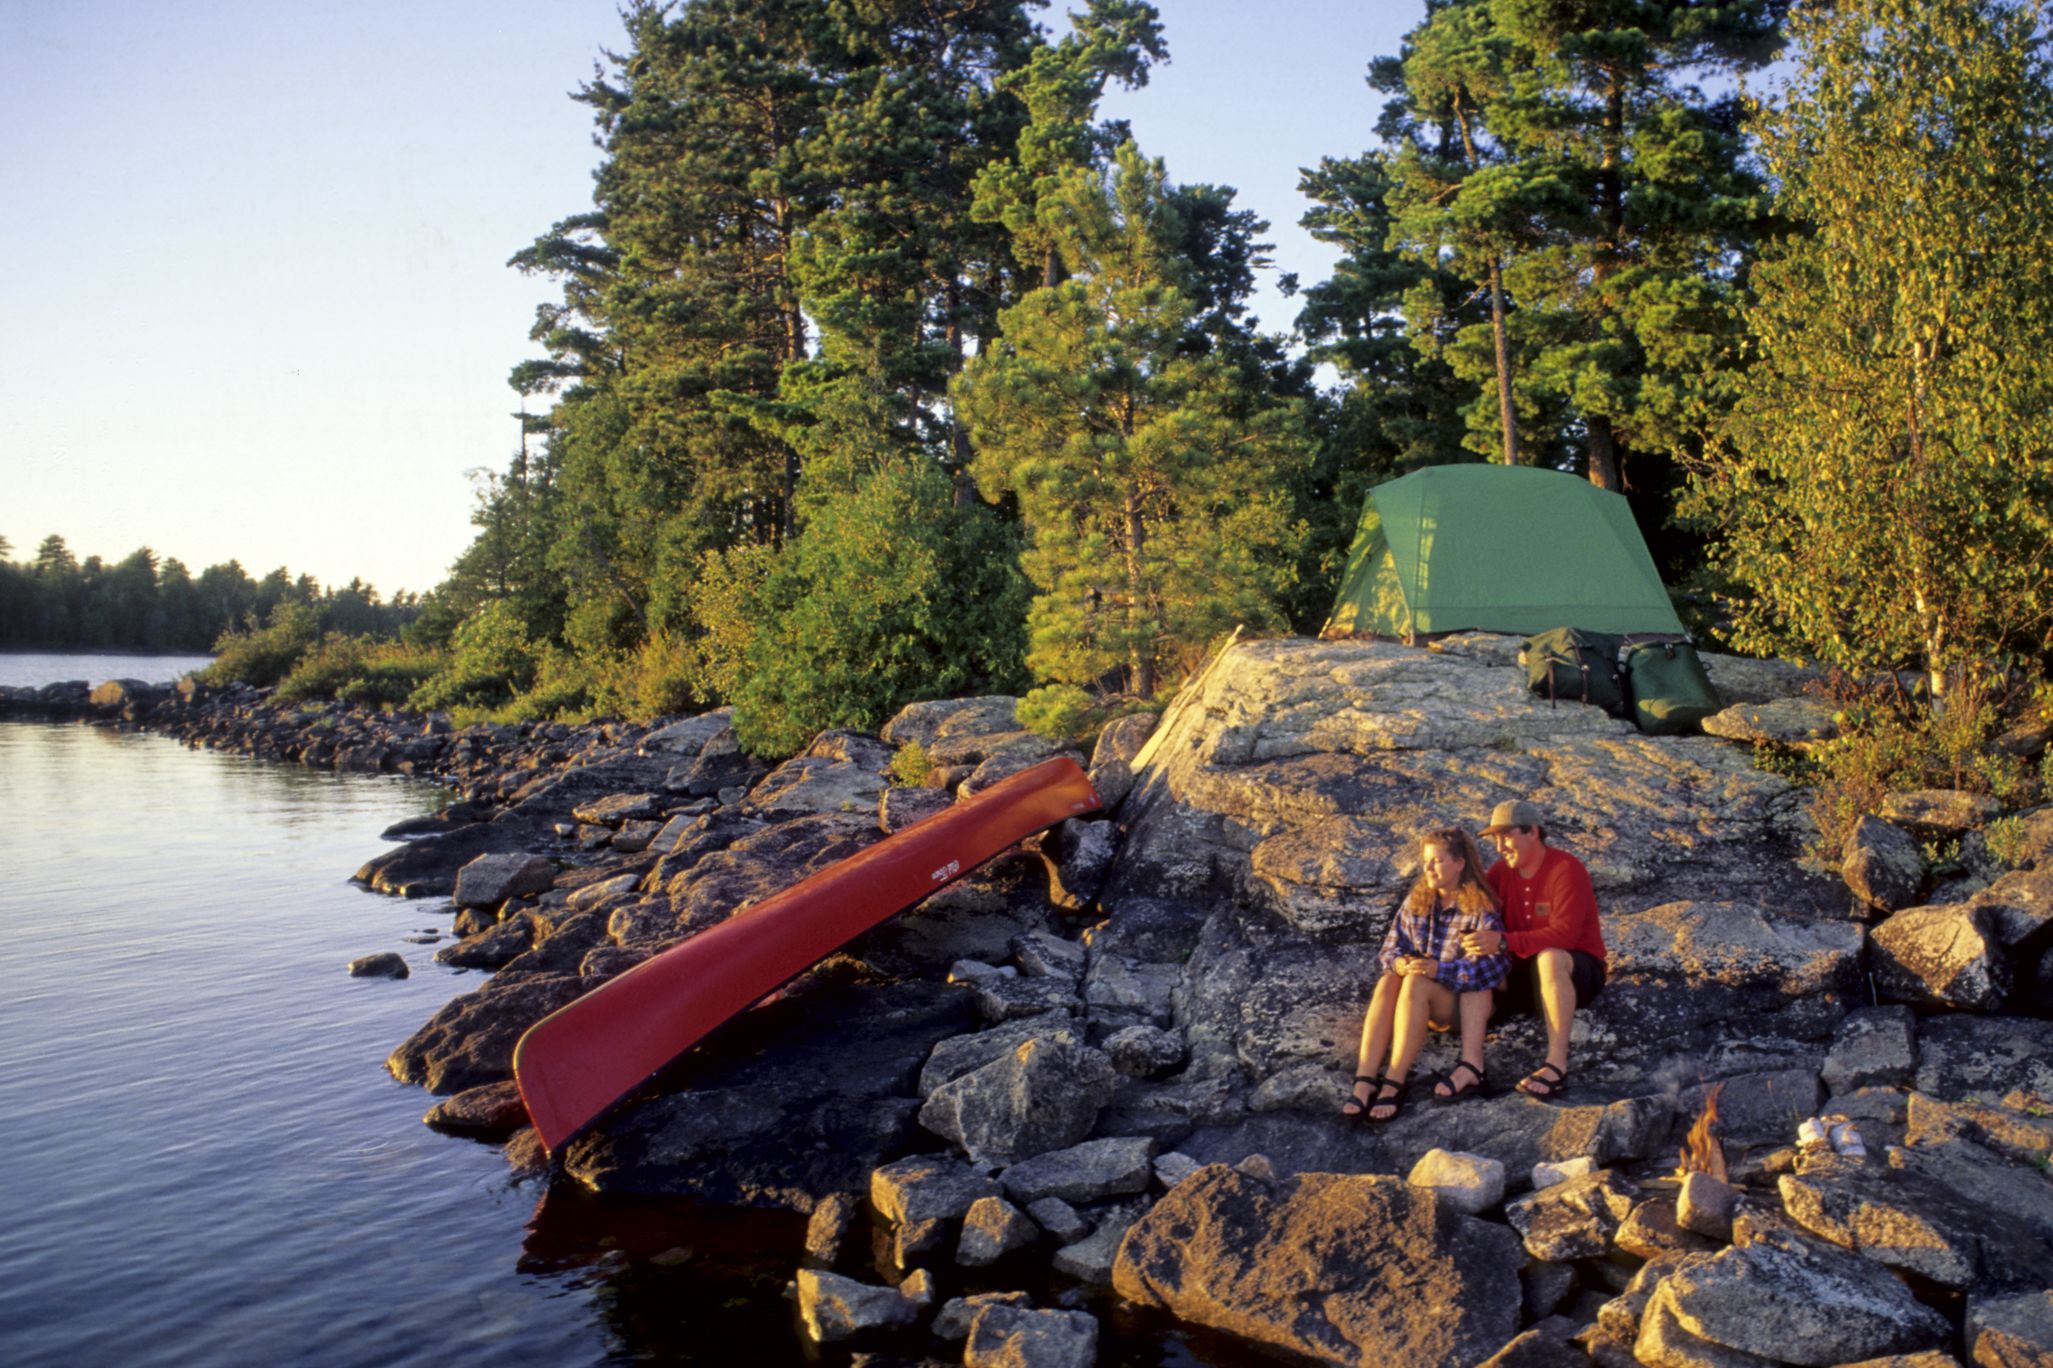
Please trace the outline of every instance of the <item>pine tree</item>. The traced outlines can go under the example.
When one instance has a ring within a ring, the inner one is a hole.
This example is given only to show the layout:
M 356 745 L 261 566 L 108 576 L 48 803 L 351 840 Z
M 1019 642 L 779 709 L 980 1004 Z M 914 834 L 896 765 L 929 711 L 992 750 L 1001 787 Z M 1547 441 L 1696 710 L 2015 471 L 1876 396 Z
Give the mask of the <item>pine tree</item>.
M 956 399 L 971 421 L 980 487 L 1017 495 L 1030 539 L 1024 567 L 1038 592 L 1028 616 L 1030 669 L 1058 685 L 1095 686 L 1116 675 L 1124 691 L 1145 697 L 1233 624 L 1275 625 L 1302 531 L 1291 522 L 1286 482 L 1309 448 L 1295 407 L 1251 401 L 1245 373 L 1231 361 L 1189 346 L 1198 312 L 1185 285 L 1190 271 L 1175 249 L 1186 229 L 1162 167 L 1126 143 L 1109 171 L 1073 167 L 1043 199 L 1066 279 L 1031 292 L 1001 316 L 1002 343 L 978 355 L 957 382 Z
M 1659 487 L 1666 452 L 1684 439 L 1683 418 L 1704 380 L 1732 364 L 1741 268 L 1765 225 L 1762 187 L 1745 163 L 1738 98 L 1708 98 L 1691 78 L 1725 77 L 1771 58 L 1790 0 L 1740 0 L 1709 6 L 1694 0 L 1489 0 L 1492 26 L 1530 70 L 1491 107 L 1496 136 L 1528 184 L 1552 177 L 1568 190 L 1579 212 L 1554 215 L 1545 245 L 1523 251 L 1505 271 L 1507 289 L 1521 304 L 1513 326 L 1531 352 L 1533 380 L 1570 407 L 1583 433 L 1585 473 L 1600 487 L 1622 489 L 1625 454 L 1642 453 L 1658 467 L 1638 483 Z
M 1742 647 L 1783 651 L 1856 670 L 1918 661 L 1939 693 L 1987 677 L 2016 651 L 2035 659 L 2053 647 L 2053 260 L 2043 248 L 2053 213 L 2053 79 L 2040 0 L 1852 0 L 1802 12 L 1795 25 L 1799 69 L 1783 103 L 1762 120 L 1766 156 L 1787 214 L 1805 227 L 1785 238 L 1755 274 L 1760 300 L 1748 317 L 1752 361 L 1727 424 L 1696 476 L 1694 511 L 1722 536 L 1721 558 L 1746 592 L 1735 601 Z

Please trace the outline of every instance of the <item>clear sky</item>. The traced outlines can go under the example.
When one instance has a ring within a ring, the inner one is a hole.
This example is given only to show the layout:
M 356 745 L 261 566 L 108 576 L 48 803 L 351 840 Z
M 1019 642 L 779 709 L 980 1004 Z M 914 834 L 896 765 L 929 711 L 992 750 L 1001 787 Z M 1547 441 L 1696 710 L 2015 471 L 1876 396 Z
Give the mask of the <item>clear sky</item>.
M 534 352 L 525 331 L 550 288 L 503 265 L 552 221 L 587 207 L 595 158 L 588 110 L 566 98 L 623 34 L 612 0 L 0 0 L 0 259 L 8 265 L 0 339 L 0 533 L 25 560 L 48 533 L 112 562 L 144 544 L 197 569 L 236 556 L 256 575 L 282 564 L 332 584 L 360 575 L 385 591 L 432 588 L 470 538 L 471 470 L 503 468 L 517 441 L 507 370 Z M 1107 100 L 1175 180 L 1226 183 L 1273 224 L 1279 268 L 1318 281 L 1332 259 L 1298 230 L 1297 168 L 1367 147 L 1378 103 L 1362 76 L 1423 14 L 1423 0 L 1160 0 L 1171 56 L 1146 89 Z M 1257 310 L 1268 327 L 1285 327 L 1296 309 L 1266 286 Z

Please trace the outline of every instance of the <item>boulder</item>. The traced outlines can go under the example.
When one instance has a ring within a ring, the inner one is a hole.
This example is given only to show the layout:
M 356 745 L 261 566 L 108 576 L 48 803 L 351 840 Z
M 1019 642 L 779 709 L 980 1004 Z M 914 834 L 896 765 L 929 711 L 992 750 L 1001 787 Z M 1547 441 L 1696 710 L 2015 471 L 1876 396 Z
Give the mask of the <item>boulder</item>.
M 1019 1208 L 999 1197 L 987 1196 L 976 1200 L 964 1214 L 956 1254 L 956 1262 L 964 1266 L 979 1267 L 994 1263 L 1011 1253 L 1031 1245 L 1040 1235 L 1040 1228 Z
M 1519 1328 L 1521 1256 L 1515 1238 L 1501 1226 L 1461 1214 L 1433 1194 L 1390 1177 L 1308 1173 L 1273 1183 L 1215 1164 L 1179 1184 L 1129 1230 L 1115 1266 L 1114 1287 L 1128 1301 L 1163 1309 L 1184 1320 L 1313 1362 L 1471 1365 L 1496 1352 Z
M 1150 1025 L 1140 1024 L 1120 1028 L 1105 1039 L 1103 1047 L 1114 1068 L 1123 1074 L 1137 1078 L 1156 1078 L 1173 1071 L 1186 1058 L 1181 1034 Z
M 1082 1239 L 1089 1234 L 1092 1228 L 1091 1222 L 1079 1213 L 1073 1206 L 1059 1198 L 1044 1198 L 1028 1204 L 1027 1212 L 1044 1231 L 1065 1244 L 1073 1243 Z
M 2011 964 L 1994 934 L 1990 913 L 1979 907 L 1954 904 L 1911 908 L 1895 913 L 1873 930 L 1870 942 L 1871 962 L 1878 992 L 1891 1000 L 1987 1012 L 2001 1011 L 2013 987 Z
M 1108 763 L 1131 764 L 1140 754 L 1158 724 L 1158 716 L 1151 712 L 1129 714 L 1114 720 L 1101 729 L 1093 748 L 1090 763 L 1092 769 Z
M 1909 1006 L 1887 1005 L 1851 1011 L 1839 1024 L 1821 1072 L 1824 1083 L 1834 1097 L 1872 1086 L 1899 1086 L 1911 1083 L 1917 1067 L 1916 1020 Z
M 571 814 L 578 822 L 616 827 L 625 822 L 654 819 L 661 814 L 661 798 L 653 792 L 612 794 L 576 805 Z
M 995 1303 L 1023 1307 L 1031 1307 L 1031 1297 L 1025 1292 L 1011 1291 L 978 1293 L 949 1299 L 937 1312 L 931 1328 L 934 1338 L 956 1343 L 967 1339 L 973 1319 L 984 1306 Z
M 1932 835 L 1953 836 L 1984 825 L 2001 813 L 2002 805 L 1993 797 L 1952 789 L 1922 789 L 1886 793 L 1880 805 L 1880 815 L 1888 821 Z
M 1043 1039 L 1075 1045 L 1084 1041 L 1082 1029 L 1065 1017 L 1049 1016 L 1004 1022 L 981 1031 L 949 1037 L 936 1043 L 921 1071 L 917 1090 L 924 1097 L 944 1085 L 1009 1055 L 1032 1040 Z
M 816 738 L 808 750 L 778 766 L 751 788 L 745 805 L 751 813 L 774 820 L 831 813 L 875 813 L 889 785 L 885 774 L 891 750 L 879 742 L 847 732 L 827 732 Z
M 1892 1169 L 1822 1154 L 1778 1180 L 1785 1211 L 1805 1229 L 1883 1264 L 1952 1288 L 2053 1285 L 2053 1253 L 2047 1250 L 2045 1233 L 2033 1229 L 2029 1220 L 2011 1211 L 1991 1208 L 1914 1169 Z
M 936 1039 L 959 1032 L 970 1016 L 960 993 L 942 984 L 915 983 L 826 985 L 757 1007 L 694 1056 L 666 1094 L 627 1109 L 564 1148 L 564 1169 L 571 1178 L 601 1193 L 667 1193 L 728 1205 L 808 1211 L 829 1193 L 867 1189 L 872 1171 L 916 1146 L 918 1100 L 903 1091 Z
M 1950 1326 L 1939 1313 L 1919 1303 L 1904 1284 L 1881 1265 L 1817 1240 L 1771 1233 L 1743 1247 L 1735 1246 L 1674 1272 L 1661 1282 L 1649 1305 L 1649 1316 L 1665 1312 L 1680 1329 L 1699 1339 L 1771 1361 L 1807 1365 L 1841 1364 L 1885 1354 L 1914 1352 L 1942 1345 L 1950 1336 Z
M 447 1133 L 473 1136 L 489 1140 L 503 1140 L 530 1123 L 528 1114 L 516 1084 L 508 1080 L 467 1089 L 443 1100 L 423 1116 L 424 1124 Z
M 1708 1251 L 1715 1247 L 1711 1238 L 1683 1227 L 1679 1219 L 1677 1203 L 1661 1194 L 1638 1201 L 1614 1234 L 1613 1241 L 1618 1249 L 1639 1258 L 1651 1258 L 1666 1254 Z
M 1811 697 L 1786 697 L 1763 702 L 1734 704 L 1703 719 L 1703 730 L 1708 735 L 1758 745 L 1767 743 L 1792 745 L 1831 739 L 1839 733 L 1833 707 L 1823 700 Z
M 1966 1314 L 1964 1336 L 1970 1361 L 1985 1368 L 2053 1364 L 2053 1290 L 2042 1289 L 2008 1295 L 1969 1296 Z
M 1920 1022 L 1916 1089 L 1921 1094 L 1950 1101 L 1974 1098 L 1999 1100 L 2012 1092 L 2053 1099 L 2053 1021 L 2011 1016 L 1938 1015 Z
M 372 977 L 394 979 L 406 979 L 410 973 L 404 957 L 394 952 L 379 952 L 350 961 L 346 966 L 346 971 L 350 977 Z
M 998 1196 L 998 1184 L 945 1155 L 920 1155 L 898 1160 L 875 1169 L 870 1179 L 870 1201 L 877 1213 L 893 1227 L 898 1267 L 907 1267 L 913 1257 L 942 1246 L 951 1229 L 978 1201 Z
M 959 785 L 958 794 L 966 797 L 994 786 L 1005 779 L 1059 755 L 1066 755 L 1081 766 L 1082 758 L 1061 741 L 1029 733 L 1022 733 L 985 758 Z
M 1557 1262 L 1602 1256 L 1608 1251 L 1621 1223 L 1631 1214 L 1638 1196 L 1616 1172 L 1606 1169 L 1542 1189 L 1508 1204 L 1504 1215 L 1523 1240 L 1527 1252 L 1536 1259 Z
M 1530 1187 L 1536 1191 L 1550 1187 L 1578 1178 L 1586 1177 L 1595 1172 L 1599 1166 L 1596 1159 L 1586 1154 L 1558 1161 L 1543 1161 L 1533 1165 L 1530 1174 Z
M 1858 983 L 1863 936 L 1861 928 L 1844 922 L 1796 917 L 1751 904 L 1711 901 L 1665 902 L 1638 914 L 1605 917 L 1603 927 L 1612 975 L 1664 976 L 1697 987 L 1714 985 L 1739 992 L 1753 1006 L 1772 1010 L 1803 998 L 1848 991 Z
M 767 771 L 767 766 L 744 753 L 730 728 L 723 728 L 705 739 L 694 758 L 676 765 L 669 770 L 663 781 L 665 790 L 694 798 L 714 796 L 727 789 L 751 783 Z
M 1177 966 L 1136 961 L 1101 951 L 1093 955 L 1082 986 L 1083 1001 L 1093 1014 L 1111 1018 L 1140 1018 L 1142 1022 L 1165 1023 L 1170 1019 L 1173 997 L 1183 974 Z
M 512 898 L 526 897 L 549 891 L 558 873 L 555 864 L 545 857 L 517 852 L 479 855 L 457 870 L 453 900 L 456 907 L 492 907 Z
M 961 1147 L 974 1160 L 1013 1161 L 1074 1144 L 1088 1135 L 1113 1092 L 1114 1072 L 1101 1051 L 1059 1039 L 1036 1037 L 1009 1054 L 934 1089 L 919 1113 L 921 1125 Z
M 2003 947 L 2030 953 L 2046 943 L 2053 932 L 2053 866 L 2005 873 L 1968 899 L 1968 903 L 1988 913 L 1991 933 Z
M 1074 1015 L 1083 1006 L 1074 988 L 1062 980 L 1005 975 L 976 984 L 978 1009 L 986 1021 L 1000 1023 L 1025 1018 L 1035 1019 L 1050 1014 Z
M 1098 1321 L 1087 1312 L 1033 1308 L 993 1301 L 978 1307 L 971 1322 L 963 1359 L 964 1368 L 1089 1368 L 1097 1361 Z
M 1086 949 L 1081 943 L 1043 930 L 1016 937 L 1011 944 L 1011 950 L 1021 972 L 1029 976 L 1054 978 L 1075 985 L 1080 981 L 1086 965 Z
M 1891 913 L 1913 904 L 1924 881 L 1927 866 L 1917 842 L 1903 830 L 1872 816 L 1863 815 L 1848 835 L 1843 850 L 1841 874 L 1856 897 L 1868 906 Z
M 1685 1175 L 1675 1201 L 1676 1222 L 1682 1229 L 1719 1241 L 1730 1241 L 1733 1221 L 1740 1202 L 1740 1190 L 1710 1174 L 1692 1171 Z
M 862 1283 L 842 1275 L 823 1270 L 800 1269 L 796 1281 L 799 1313 L 809 1339 L 818 1344 L 838 1342 L 864 1333 L 894 1329 L 916 1323 L 920 1305 L 893 1288 Z
M 818 1267 L 830 1267 L 839 1262 L 848 1251 L 863 1209 L 863 1198 L 855 1192 L 835 1192 L 822 1197 L 809 1216 L 804 1239 L 805 1258 Z
M 929 788 L 890 787 L 885 790 L 879 799 L 878 822 L 880 830 L 886 834 L 895 833 L 952 807 L 954 799 L 948 792 Z
M 1084 1203 L 1146 1191 L 1153 1173 L 1152 1162 L 1156 1142 L 1145 1138 L 1105 1138 L 1038 1155 L 1007 1167 L 998 1177 L 1006 1192 L 1016 1201 L 1027 1204 L 1054 1196 L 1072 1203 Z
M 576 975 L 531 975 L 489 981 L 476 990 L 451 999 L 386 1059 L 388 1070 L 402 1082 L 418 1084 L 435 1094 L 453 1093 L 510 1078 L 513 1047 L 528 1027 L 581 995 L 585 986 Z
M 1795 1122 L 1818 1111 L 1823 1098 L 1816 1069 L 1797 1067 L 1781 1069 L 1767 1069 L 1729 1075 L 1707 1084 L 1685 1089 L 1679 1099 L 1685 1116 L 1699 1116 L 1707 1104 L 1709 1087 L 1718 1087 L 1716 1137 L 1724 1144 L 1755 1144 L 1793 1141 Z
M 1149 1204 L 1144 1198 L 1117 1203 L 1097 1210 L 1090 1234 L 1057 1250 L 1051 1261 L 1057 1272 L 1095 1288 L 1111 1286 L 1115 1261 L 1127 1231 L 1147 1211 Z
M 508 964 L 533 947 L 547 926 L 531 911 L 521 911 L 476 934 L 437 951 L 433 957 L 437 962 L 458 968 L 496 969 Z
M 1116 832 L 1112 822 L 1072 819 L 1059 825 L 1043 845 L 1043 855 L 1049 857 L 1050 900 L 1067 911 L 1082 911 L 1094 903 L 1113 864 L 1116 848 Z
M 998 735 L 1015 736 L 1020 730 L 1016 714 L 1017 699 L 1009 696 L 984 696 L 916 702 L 905 706 L 886 723 L 881 732 L 882 740 L 896 747 L 916 743 L 931 752 L 947 741 Z
M 1405 1179 L 1414 1186 L 1431 1189 L 1457 1210 L 1469 1215 L 1477 1215 L 1502 1201 L 1505 1188 L 1505 1167 L 1500 1161 L 1480 1156 L 1435 1148 L 1422 1155 Z
M 732 708 L 722 707 L 660 727 L 643 737 L 637 750 L 643 754 L 680 758 L 695 757 L 712 737 L 730 728 Z

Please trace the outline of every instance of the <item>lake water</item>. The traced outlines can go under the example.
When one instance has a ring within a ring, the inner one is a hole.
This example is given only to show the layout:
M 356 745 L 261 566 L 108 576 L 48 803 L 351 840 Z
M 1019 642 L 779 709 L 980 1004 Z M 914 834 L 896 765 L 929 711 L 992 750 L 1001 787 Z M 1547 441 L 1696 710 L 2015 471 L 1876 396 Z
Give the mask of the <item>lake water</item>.
M 0 686 L 29 687 L 69 680 L 84 680 L 93 686 L 112 678 L 134 678 L 146 683 L 167 684 L 186 673 L 206 667 L 214 657 L 207 655 L 62 654 L 35 652 L 0 652 Z
M 404 937 L 447 927 L 447 904 L 384 899 L 345 882 L 393 821 L 437 807 L 441 790 L 410 779 L 315 772 L 185 747 L 169 739 L 72 724 L 0 722 L 0 1149 L 7 1161 L 0 1229 L 0 1365 L 302 1365 L 696 1363 L 821 1364 L 805 1350 L 783 1289 L 797 1263 L 804 1222 L 787 1214 L 716 1211 L 648 1199 L 610 1202 L 512 1177 L 497 1148 L 440 1135 L 419 1123 L 433 1099 L 390 1078 L 381 1061 L 444 1001 L 482 980 L 432 963 L 434 947 Z M 1102 1365 L 1245 1361 L 1234 1352 L 1194 1354 L 1179 1334 L 1107 1320 Z M 387 949 L 405 955 L 408 980 L 349 979 L 346 961 Z M 76 668 L 27 682 L 87 676 Z

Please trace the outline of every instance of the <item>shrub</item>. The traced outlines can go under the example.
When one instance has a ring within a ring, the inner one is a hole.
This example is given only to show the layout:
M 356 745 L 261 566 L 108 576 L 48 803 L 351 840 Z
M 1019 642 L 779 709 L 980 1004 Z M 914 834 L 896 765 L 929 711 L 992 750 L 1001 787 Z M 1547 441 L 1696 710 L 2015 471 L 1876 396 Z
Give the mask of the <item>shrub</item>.
M 421 709 L 495 708 L 504 706 L 534 686 L 541 652 L 529 640 L 519 614 L 509 602 L 501 601 L 488 605 L 458 626 L 453 636 L 450 654 L 440 669 L 417 688 L 407 702 Z
M 319 638 L 319 610 L 311 605 L 290 600 L 276 606 L 264 628 L 238 633 L 224 633 L 214 644 L 216 659 L 198 675 L 203 682 L 212 685 L 240 682 L 258 687 L 269 687 L 279 683 Z
M 934 763 L 930 753 L 919 742 L 909 742 L 895 751 L 890 762 L 889 771 L 894 785 L 901 787 L 922 787 L 932 772 Z

